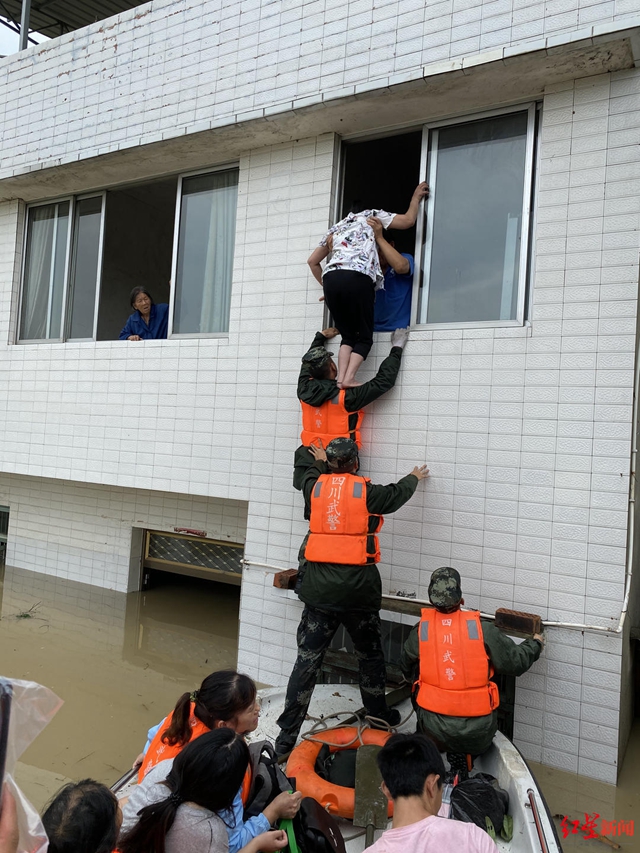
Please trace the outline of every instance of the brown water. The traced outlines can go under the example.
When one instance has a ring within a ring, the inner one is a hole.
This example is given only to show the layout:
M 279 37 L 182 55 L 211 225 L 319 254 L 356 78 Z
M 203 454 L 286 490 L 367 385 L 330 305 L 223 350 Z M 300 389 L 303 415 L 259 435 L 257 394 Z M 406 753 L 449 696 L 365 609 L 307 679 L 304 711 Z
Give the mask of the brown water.
M 170 583 L 147 592 L 127 595 L 6 567 L 0 625 L 0 672 L 5 676 L 36 681 L 49 687 L 66 702 L 53 720 L 23 756 L 18 775 L 23 788 L 37 807 L 41 807 L 66 779 L 93 778 L 111 784 L 125 772 L 145 744 L 147 730 L 167 714 L 184 691 L 196 689 L 208 672 L 237 665 L 239 588 L 169 576 Z
M 195 689 L 209 671 L 236 666 L 239 594 L 236 587 L 168 576 L 167 583 L 144 593 L 122 594 L 7 567 L 1 591 L 0 672 L 5 676 L 34 680 L 51 687 L 66 703 L 23 757 L 17 781 L 39 809 L 66 779 L 94 778 L 109 784 L 121 776 L 144 746 L 147 729 L 168 714 L 181 692 Z M 640 853 L 640 720 L 636 722 L 617 788 L 540 765 L 532 765 L 552 813 L 584 821 L 584 813 L 596 813 L 606 820 L 636 820 L 635 836 L 616 839 L 624 853 Z M 600 842 L 571 835 L 563 844 L 565 850 L 604 852 L 613 848 Z

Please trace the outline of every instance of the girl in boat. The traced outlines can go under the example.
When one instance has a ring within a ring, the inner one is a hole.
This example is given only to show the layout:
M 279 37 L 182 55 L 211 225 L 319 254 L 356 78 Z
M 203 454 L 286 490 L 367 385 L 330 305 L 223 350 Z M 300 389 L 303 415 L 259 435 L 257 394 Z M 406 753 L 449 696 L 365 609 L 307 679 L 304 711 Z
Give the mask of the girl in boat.
M 148 744 L 135 763 L 141 763 L 138 778 L 139 784 L 153 767 L 166 760 L 177 756 L 186 745 L 208 732 L 223 728 L 230 729 L 243 737 L 257 729 L 260 710 L 255 682 L 247 676 L 232 670 L 223 670 L 211 674 L 205 678 L 199 689 L 191 693 L 184 693 L 178 700 L 172 713 L 148 733 Z M 243 800 L 247 799 L 251 782 L 248 757 L 243 775 L 232 804 L 233 820 L 228 821 L 229 853 L 236 853 L 258 834 L 263 833 L 280 818 L 293 817 L 298 811 L 301 798 L 299 793 L 282 792 L 258 815 L 243 821 Z
M 121 853 L 228 853 L 228 833 L 233 817 L 233 803 L 249 760 L 248 748 L 243 737 L 228 727 L 221 727 L 195 738 L 173 758 L 166 759 L 153 766 L 143 780 L 132 793 L 123 811 L 122 835 L 117 847 Z M 286 833 L 281 830 L 265 831 L 249 839 L 240 853 L 272 853 L 283 848 L 287 842 Z

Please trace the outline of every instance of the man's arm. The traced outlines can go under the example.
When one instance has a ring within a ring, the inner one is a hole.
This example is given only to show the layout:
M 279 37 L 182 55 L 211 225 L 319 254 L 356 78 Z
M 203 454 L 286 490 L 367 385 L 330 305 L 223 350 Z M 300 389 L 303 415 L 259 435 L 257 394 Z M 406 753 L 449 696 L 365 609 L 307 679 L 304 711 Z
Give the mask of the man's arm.
M 406 275 L 411 271 L 411 265 L 407 258 L 400 253 L 384 238 L 382 222 L 375 217 L 368 217 L 367 222 L 373 230 L 379 251 L 391 268 L 398 274 Z
M 396 511 L 401 507 L 413 496 L 419 481 L 429 476 L 429 470 L 426 465 L 414 467 L 412 472 L 397 482 L 386 485 L 367 484 L 367 510 L 373 514 L 388 514 Z
M 400 368 L 403 350 L 401 346 L 393 346 L 389 355 L 382 362 L 375 377 L 359 386 L 347 389 L 345 393 L 345 407 L 348 412 L 354 412 L 358 411 L 377 399 L 389 390 L 394 387 Z
M 484 641 L 496 673 L 501 674 L 519 676 L 526 672 L 539 657 L 542 649 L 541 643 L 532 639 L 526 639 L 520 644 L 515 643 L 510 637 L 505 634 L 490 620 L 482 620 L 482 626 Z
M 319 477 L 323 474 L 328 472 L 328 467 L 325 461 L 317 458 L 313 465 L 311 465 L 304 475 L 302 482 L 302 491 L 305 502 L 305 509 L 310 510 L 310 499 L 313 488 Z M 311 446 L 311 452 L 313 453 L 314 446 Z
M 416 222 L 418 211 L 421 200 L 427 196 L 430 191 L 426 182 L 422 182 L 417 187 L 413 194 L 408 210 L 405 214 L 396 214 L 393 219 L 390 226 L 394 229 L 403 230 L 411 228 Z

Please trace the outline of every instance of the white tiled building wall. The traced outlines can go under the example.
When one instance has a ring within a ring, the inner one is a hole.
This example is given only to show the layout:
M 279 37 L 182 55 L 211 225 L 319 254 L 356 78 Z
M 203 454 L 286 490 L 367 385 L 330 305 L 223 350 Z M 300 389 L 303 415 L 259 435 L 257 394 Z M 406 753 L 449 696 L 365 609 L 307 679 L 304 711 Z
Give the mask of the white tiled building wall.
M 501 605 L 532 611 L 550 620 L 617 626 L 623 594 L 636 312 L 640 182 L 636 151 L 640 136 L 640 72 L 631 70 L 549 86 L 543 100 L 533 259 L 531 324 L 518 329 L 414 331 L 409 342 L 397 388 L 372 408 L 365 425 L 364 471 L 376 482 L 392 482 L 426 459 L 433 474 L 407 506 L 387 521 L 381 538 L 383 587 L 425 596 L 430 572 L 448 563 L 462 571 L 466 602 L 488 612 Z M 246 509 L 246 557 L 253 562 L 292 567 L 305 529 L 300 496 L 291 488 L 291 463 L 300 423 L 294 387 L 302 354 L 322 320 L 317 288 L 304 261 L 333 214 L 336 137 L 330 133 L 242 152 L 229 339 L 14 345 L 24 207 L 16 200 L 0 205 L 0 495 L 12 507 L 8 559 L 16 565 L 119 589 L 127 588 L 130 528 L 188 526 L 243 536 Z M 498 49 L 498 55 L 558 43 L 572 34 L 626 25 L 637 10 L 630 2 L 559 3 L 553 16 L 538 2 L 430 3 L 290 2 L 199 5 L 156 2 L 0 62 L 2 149 L 0 180 L 31 171 L 267 114 L 274 123 L 283 110 L 422 76 L 425 67 Z M 614 782 L 616 778 L 621 638 L 555 629 L 540 661 L 518 683 L 515 739 L 527 756 Z M 242 590 L 240 665 L 262 681 L 284 684 L 294 660 L 298 599 L 273 588 L 270 570 L 248 567 Z M 364 374 L 369 377 L 389 350 L 386 334 L 376 344 Z
M 0 62 L 0 123 L 9 143 L 3 143 L 0 177 L 77 160 L 79 150 L 84 158 L 245 120 L 269 116 L 289 110 L 448 70 L 481 53 L 497 58 L 526 50 L 552 47 L 577 33 L 586 36 L 638 21 L 637 0 L 555 0 L 551 5 L 534 0 L 382 0 L 374 4 L 367 0 L 209 0 L 205 3 L 182 0 L 154 0 L 122 14 Z
M 238 543 L 244 543 L 246 528 L 246 505 L 241 502 L 139 489 L 123 489 L 57 479 L 46 479 L 0 474 L 0 504 L 10 507 L 6 562 L 12 566 L 70 580 L 121 591 L 138 588 L 139 577 L 130 577 L 130 563 L 132 556 L 132 528 L 140 528 L 172 532 L 175 527 L 188 527 L 206 531 L 209 538 Z

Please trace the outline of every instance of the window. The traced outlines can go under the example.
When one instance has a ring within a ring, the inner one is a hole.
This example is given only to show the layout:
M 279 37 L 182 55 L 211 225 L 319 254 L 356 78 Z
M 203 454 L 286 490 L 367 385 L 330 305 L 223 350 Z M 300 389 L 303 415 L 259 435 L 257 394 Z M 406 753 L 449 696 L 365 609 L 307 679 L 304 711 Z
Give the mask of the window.
M 97 292 L 99 288 L 99 262 L 103 217 L 104 194 L 74 200 L 70 199 L 49 204 L 30 207 L 28 211 L 24 274 L 20 323 L 20 339 L 24 341 L 34 340 L 90 339 L 94 337 Z
M 117 339 L 131 311 L 128 297 L 135 284 L 148 288 L 156 303 L 170 302 L 169 334 L 182 336 L 211 335 L 228 333 L 235 235 L 239 169 L 226 169 L 203 174 L 169 178 L 31 206 L 27 210 L 24 268 L 18 336 L 21 342 Z
M 423 238 L 418 240 L 421 272 L 417 313 L 417 323 L 461 325 L 513 325 L 524 321 L 524 300 L 528 254 L 529 220 L 534 150 L 535 104 L 518 111 L 504 112 L 479 119 L 426 127 L 424 140 L 426 178 L 431 190 L 422 225 Z
M 181 190 L 173 312 L 173 333 L 181 335 L 224 333 L 228 331 L 238 186 L 238 170 L 234 169 L 182 179 Z

